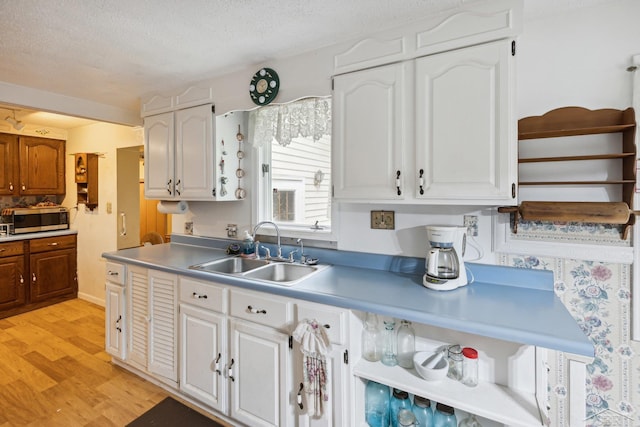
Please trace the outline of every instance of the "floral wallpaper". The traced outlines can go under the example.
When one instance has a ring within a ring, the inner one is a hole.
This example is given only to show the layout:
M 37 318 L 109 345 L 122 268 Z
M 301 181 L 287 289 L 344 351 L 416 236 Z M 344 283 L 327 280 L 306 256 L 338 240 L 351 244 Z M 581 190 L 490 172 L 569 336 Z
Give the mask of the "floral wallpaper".
M 554 290 L 585 333 L 593 341 L 596 352 L 594 361 L 586 366 L 586 414 L 585 427 L 628 427 L 640 425 L 640 368 L 640 343 L 630 341 L 631 331 L 631 265 L 577 259 L 513 254 L 498 254 L 498 263 L 515 267 L 551 270 L 554 274 Z M 548 399 L 548 422 L 550 426 L 569 427 L 569 403 L 566 399 L 568 383 L 568 363 L 562 352 L 551 351 L 547 362 L 549 366 Z M 547 226 L 545 232 L 555 234 L 554 240 L 562 239 L 562 233 L 574 232 L 588 234 L 590 245 L 594 238 L 593 227 L 587 224 L 582 231 L 579 226 L 572 226 L 570 232 L 564 224 L 556 227 L 552 224 Z M 518 233 L 526 234 L 528 228 L 537 234 L 539 226 L 518 227 Z M 604 231 L 603 239 L 611 238 Z M 571 239 L 572 243 L 577 244 L 576 239 Z

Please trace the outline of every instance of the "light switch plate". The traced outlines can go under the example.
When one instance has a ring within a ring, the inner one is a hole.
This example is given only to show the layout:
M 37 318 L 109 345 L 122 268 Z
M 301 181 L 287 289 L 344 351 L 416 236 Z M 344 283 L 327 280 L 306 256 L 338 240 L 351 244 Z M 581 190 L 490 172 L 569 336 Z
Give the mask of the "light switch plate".
M 371 211 L 371 229 L 382 229 L 391 230 L 395 229 L 395 211 Z

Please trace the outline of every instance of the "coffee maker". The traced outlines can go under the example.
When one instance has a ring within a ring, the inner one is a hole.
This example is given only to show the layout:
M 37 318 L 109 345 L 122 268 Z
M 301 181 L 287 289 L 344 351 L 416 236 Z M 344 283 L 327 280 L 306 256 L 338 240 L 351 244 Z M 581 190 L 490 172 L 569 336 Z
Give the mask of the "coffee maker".
M 467 274 L 463 259 L 466 247 L 466 238 L 467 228 L 459 226 L 439 226 L 432 225 L 426 226 L 427 236 L 430 246 L 425 262 L 425 273 L 423 277 L 423 285 L 428 288 L 436 290 L 451 290 L 468 284 Z

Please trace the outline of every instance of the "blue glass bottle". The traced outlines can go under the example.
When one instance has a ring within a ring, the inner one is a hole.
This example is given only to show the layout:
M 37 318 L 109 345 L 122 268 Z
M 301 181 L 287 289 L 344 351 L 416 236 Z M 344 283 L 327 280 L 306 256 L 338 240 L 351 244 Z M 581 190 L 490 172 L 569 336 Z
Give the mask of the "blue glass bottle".
M 418 422 L 420 427 L 433 427 L 433 416 L 434 418 L 433 412 L 431 408 L 431 403 L 430 399 L 425 398 L 415 395 L 412 410 Z
M 435 412 L 434 413 L 434 427 L 457 427 L 457 421 L 456 417 L 454 413 L 454 408 L 450 406 L 439 403 L 437 403 Z
M 390 404 L 390 411 L 391 427 L 398 427 L 398 414 L 402 408 L 403 409 L 411 410 L 411 402 L 408 393 L 404 391 L 393 388 L 393 393 Z
M 367 424 L 371 427 L 389 427 L 390 405 L 390 391 L 388 386 L 373 381 L 369 381 L 366 386 L 365 391 L 365 416 Z

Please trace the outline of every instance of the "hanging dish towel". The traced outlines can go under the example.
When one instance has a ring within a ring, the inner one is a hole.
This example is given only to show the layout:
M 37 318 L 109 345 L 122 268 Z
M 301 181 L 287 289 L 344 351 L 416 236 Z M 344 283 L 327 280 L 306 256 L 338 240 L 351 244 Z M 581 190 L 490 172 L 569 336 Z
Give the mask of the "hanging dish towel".
M 329 398 L 327 390 L 328 379 L 326 365 L 326 356 L 331 350 L 331 345 L 324 327 L 315 320 L 311 320 L 305 319 L 299 323 L 293 333 L 293 338 L 300 343 L 301 352 L 303 353 L 303 381 L 308 415 L 317 418 L 322 417 L 324 404 Z

